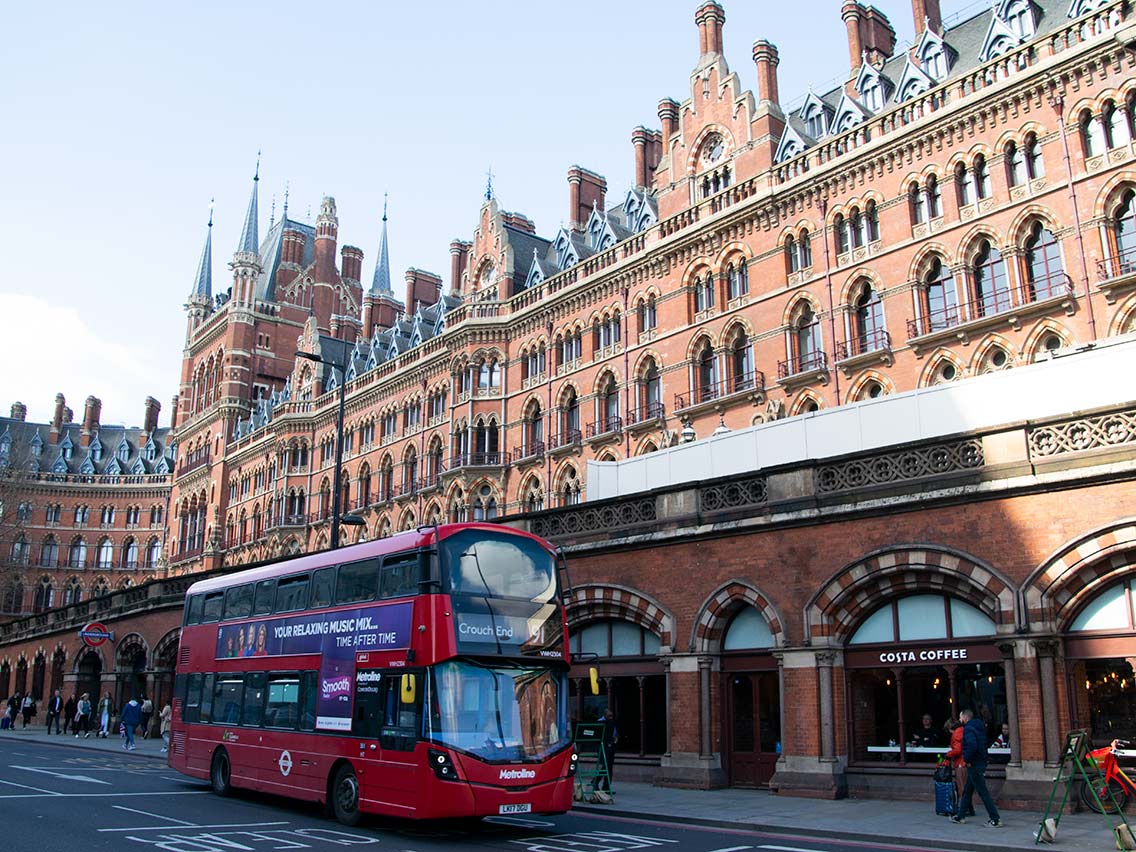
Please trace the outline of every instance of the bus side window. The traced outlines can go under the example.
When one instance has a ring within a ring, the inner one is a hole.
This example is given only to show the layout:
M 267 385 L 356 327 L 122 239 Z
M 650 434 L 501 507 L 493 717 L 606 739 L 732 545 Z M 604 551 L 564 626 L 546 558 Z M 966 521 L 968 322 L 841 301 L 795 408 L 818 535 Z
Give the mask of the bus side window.
M 393 557 L 384 562 L 382 570 L 382 597 L 387 598 L 418 594 L 419 569 L 420 561 L 417 555 Z
M 204 600 L 204 595 L 198 594 L 190 597 L 186 611 L 185 626 L 201 623 Z
M 315 730 L 318 681 L 318 671 L 306 671 L 301 673 L 300 684 L 300 701 L 299 724 L 300 730 L 309 731 Z
M 300 679 L 295 672 L 285 674 L 272 674 L 267 684 L 266 708 L 264 722 L 265 727 L 284 729 L 296 729 L 299 712 Z
M 323 608 L 331 605 L 333 597 L 333 590 L 335 579 L 335 567 L 330 567 L 313 571 L 310 608 Z
M 213 721 L 212 706 L 213 708 L 213 694 L 215 675 L 211 673 L 205 675 L 202 683 L 200 709 L 200 721 L 203 723 L 209 723 Z
M 262 723 L 264 715 L 266 672 L 251 672 L 245 674 L 245 686 L 241 719 L 241 724 L 245 726 L 255 726 L 259 727 Z
M 224 620 L 250 617 L 252 611 L 254 591 L 252 584 L 246 584 L 229 588 L 225 594 Z
M 377 596 L 379 585 L 379 559 L 370 559 L 339 566 L 336 594 L 336 603 L 341 604 L 372 600 Z
M 272 579 L 261 581 L 256 584 L 255 593 L 255 599 L 253 613 L 255 615 L 266 615 L 272 612 L 276 588 L 276 581 Z
M 200 721 L 201 690 L 203 676 L 199 673 L 187 675 L 186 682 L 186 691 L 184 700 L 182 717 L 185 723 L 194 723 Z
M 277 584 L 275 608 L 275 612 L 289 612 L 305 608 L 307 604 L 309 580 L 309 575 L 304 574 L 282 579 Z
M 213 695 L 214 721 L 226 725 L 239 725 L 244 688 L 244 680 L 241 674 L 223 674 L 216 679 Z
M 215 592 L 213 593 L 207 593 L 205 596 L 201 621 L 202 623 L 215 622 L 220 620 L 224 601 L 224 592 Z

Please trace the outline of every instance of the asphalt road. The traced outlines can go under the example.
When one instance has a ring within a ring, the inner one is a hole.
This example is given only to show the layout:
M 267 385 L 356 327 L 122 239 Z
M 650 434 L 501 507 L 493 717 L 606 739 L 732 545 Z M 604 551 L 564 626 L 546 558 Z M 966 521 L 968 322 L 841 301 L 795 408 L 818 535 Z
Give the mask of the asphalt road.
M 425 852 L 429 850 L 507 850 L 511 852 L 620 852 L 651 849 L 663 852 L 856 852 L 916 850 L 922 847 L 811 839 L 805 835 L 760 833 L 577 812 L 557 817 L 498 817 L 475 824 L 425 825 L 373 819 L 356 828 L 346 828 L 325 817 L 318 807 L 281 798 L 241 792 L 227 799 L 214 796 L 203 783 L 183 777 L 155 759 L 125 754 L 83 751 L 62 746 L 0 740 L 0 847 L 6 852 L 43 852 L 53 850 L 165 850 L 169 852 L 245 852 L 249 850 L 361 850 L 365 847 L 394 852 Z

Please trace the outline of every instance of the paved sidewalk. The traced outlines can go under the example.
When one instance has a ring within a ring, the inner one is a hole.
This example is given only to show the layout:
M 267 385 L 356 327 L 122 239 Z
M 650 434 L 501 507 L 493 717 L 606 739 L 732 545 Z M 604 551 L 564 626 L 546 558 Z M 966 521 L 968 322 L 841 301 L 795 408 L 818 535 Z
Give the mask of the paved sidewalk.
M 895 802 L 873 799 L 818 800 L 774 795 L 764 791 L 725 789 L 709 791 L 656 787 L 646 783 L 618 782 L 613 805 L 576 804 L 578 810 L 604 814 L 773 832 L 801 830 L 817 837 L 936 846 L 956 852 L 1004 852 L 1008 850 L 1112 850 L 1116 848 L 1105 818 L 1091 812 L 1067 814 L 1061 818 L 1057 844 L 1035 846 L 1033 840 L 1041 815 L 1037 812 L 1010 810 L 1002 812 L 1005 828 L 987 828 L 981 803 L 976 800 L 979 816 L 957 826 L 934 814 L 929 789 L 927 802 Z M 48 735 L 41 725 L 0 732 L 0 756 L 6 744 L 30 741 L 76 750 L 122 753 L 122 741 L 119 737 L 75 739 L 72 735 Z M 132 755 L 165 761 L 161 738 L 138 739 Z

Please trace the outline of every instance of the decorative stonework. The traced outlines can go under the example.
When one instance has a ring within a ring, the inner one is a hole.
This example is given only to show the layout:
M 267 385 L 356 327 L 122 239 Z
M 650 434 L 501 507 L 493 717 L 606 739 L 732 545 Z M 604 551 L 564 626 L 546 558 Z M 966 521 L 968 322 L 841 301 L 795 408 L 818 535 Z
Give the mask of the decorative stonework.
M 594 620 L 613 619 L 630 622 L 646 629 L 659 636 L 661 646 L 668 648 L 673 647 L 674 618 L 669 612 L 643 594 L 627 588 L 615 586 L 588 585 L 574 588 L 566 605 L 568 626 L 573 628 Z
M 776 609 L 760 591 L 742 580 L 734 580 L 718 589 L 703 605 L 696 621 L 691 646 L 691 653 L 718 653 L 726 629 L 738 610 L 745 606 L 751 606 L 757 609 L 768 624 L 773 640 L 773 648 L 779 648 L 786 644 L 783 621 Z
M 714 512 L 766 504 L 768 498 L 766 476 L 756 476 L 699 489 L 698 496 L 700 512 Z
M 547 538 L 553 538 L 605 529 L 628 527 L 654 522 L 656 518 L 655 498 L 651 496 L 602 506 L 584 506 L 574 510 L 533 518 L 532 531 L 535 535 Z
M 907 481 L 929 476 L 940 476 L 947 473 L 976 469 L 985 463 L 980 439 L 969 439 L 879 455 L 873 457 L 820 466 L 816 471 L 818 493 L 830 493 Z
M 1067 453 L 1136 443 L 1136 412 L 1117 412 L 1034 428 L 1029 431 L 1029 441 L 1030 455 L 1034 457 L 1047 457 Z

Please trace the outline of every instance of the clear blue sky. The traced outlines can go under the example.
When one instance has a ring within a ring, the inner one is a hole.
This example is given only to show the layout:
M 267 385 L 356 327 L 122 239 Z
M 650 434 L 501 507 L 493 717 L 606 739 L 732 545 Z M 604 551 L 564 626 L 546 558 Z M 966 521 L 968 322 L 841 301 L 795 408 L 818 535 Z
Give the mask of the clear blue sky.
M 566 215 L 568 167 L 577 163 L 607 176 L 610 199 L 626 192 L 633 174 L 632 127 L 656 127 L 659 98 L 686 99 L 698 47 L 694 0 L 579 0 L 570 4 L 545 2 L 240 2 L 17 4 L 6 9 L 6 43 L 2 56 L 4 131 L 0 136 L 0 240 L 8 272 L 0 296 L 0 412 L 18 398 L 29 406 L 29 419 L 49 420 L 55 392 L 63 391 L 79 418 L 88 393 L 103 399 L 103 421 L 137 425 L 148 393 L 162 401 L 164 424 L 179 381 L 185 303 L 202 245 L 210 197 L 215 197 L 214 292 L 229 286 L 227 263 L 237 243 L 257 151 L 261 148 L 260 233 L 266 232 L 273 194 L 280 214 L 286 181 L 291 185 L 290 216 L 303 219 L 325 193 L 337 198 L 340 242 L 358 245 L 365 251 L 364 278 L 369 281 L 376 257 L 384 192 L 389 193 L 392 279 L 401 294 L 403 270 L 413 265 L 448 277 L 450 239 L 471 238 L 489 167 L 501 206 L 530 215 L 542 235 L 552 236 Z M 779 46 L 781 99 L 787 105 L 847 74 L 848 57 L 839 0 L 724 0 L 726 58 L 747 89 L 755 87 L 751 42 L 766 37 Z M 910 0 L 875 0 L 906 43 L 914 37 Z M 943 16 L 990 6 L 985 0 L 943 0 Z

